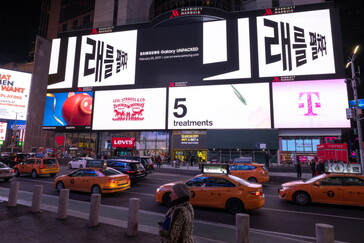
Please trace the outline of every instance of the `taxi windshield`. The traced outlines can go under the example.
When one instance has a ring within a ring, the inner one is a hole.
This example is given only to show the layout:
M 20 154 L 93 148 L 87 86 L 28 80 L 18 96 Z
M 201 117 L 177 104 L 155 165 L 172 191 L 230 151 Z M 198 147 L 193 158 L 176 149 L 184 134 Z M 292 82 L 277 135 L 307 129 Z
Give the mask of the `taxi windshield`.
M 243 185 L 248 186 L 251 184 L 247 181 L 243 179 L 233 175 L 228 175 L 229 177 L 230 178 L 235 181 Z
M 316 176 L 309 179 L 304 182 L 306 183 L 311 183 L 317 180 L 324 178 L 326 175 L 325 174 L 321 174 L 321 175 Z

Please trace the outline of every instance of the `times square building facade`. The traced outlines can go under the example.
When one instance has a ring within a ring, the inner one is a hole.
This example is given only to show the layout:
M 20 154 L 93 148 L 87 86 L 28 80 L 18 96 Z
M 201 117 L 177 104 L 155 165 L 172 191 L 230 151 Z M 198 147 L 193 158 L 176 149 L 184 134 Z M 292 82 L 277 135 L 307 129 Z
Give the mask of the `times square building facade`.
M 161 156 L 165 161 L 169 159 L 192 160 L 198 162 L 215 161 L 227 162 L 239 157 L 252 157 L 254 161 L 263 163 L 268 151 L 271 162 L 290 163 L 299 160 L 303 162 L 316 157 L 316 145 L 327 142 L 342 141 L 343 131 L 351 127 L 344 110 L 348 107 L 347 88 L 344 77 L 338 11 L 329 4 L 317 4 L 281 7 L 270 5 L 265 8 L 248 11 L 233 11 L 231 1 L 217 1 L 220 5 L 167 5 L 163 1 L 134 1 L 135 8 L 140 9 L 141 2 L 149 8 L 149 21 L 135 24 L 129 19 L 115 19 L 115 11 L 110 11 L 105 1 L 96 1 L 91 17 L 95 20 L 91 28 L 68 31 L 65 22 L 58 27 L 63 30 L 49 44 L 49 67 L 42 128 L 47 135 L 48 147 L 56 154 L 64 156 L 121 156 L 140 155 Z M 123 1 L 115 1 L 120 4 L 112 9 L 121 11 Z M 109 17 L 97 13 L 110 12 Z M 126 11 L 132 12 L 130 3 Z

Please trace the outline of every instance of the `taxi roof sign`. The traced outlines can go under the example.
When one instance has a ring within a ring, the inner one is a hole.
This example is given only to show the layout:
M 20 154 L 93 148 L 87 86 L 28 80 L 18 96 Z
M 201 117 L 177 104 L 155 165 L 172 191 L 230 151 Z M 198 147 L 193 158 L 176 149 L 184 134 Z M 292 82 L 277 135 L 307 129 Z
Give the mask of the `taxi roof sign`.
M 201 169 L 203 174 L 204 173 L 222 174 L 229 174 L 229 164 L 215 164 L 203 163 Z

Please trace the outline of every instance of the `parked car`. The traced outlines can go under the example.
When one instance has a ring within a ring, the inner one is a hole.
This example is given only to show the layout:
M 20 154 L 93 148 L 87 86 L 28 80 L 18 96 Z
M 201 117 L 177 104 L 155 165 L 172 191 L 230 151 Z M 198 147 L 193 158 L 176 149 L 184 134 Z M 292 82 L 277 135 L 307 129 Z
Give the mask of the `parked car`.
M 68 167 L 69 169 L 80 168 L 86 168 L 86 164 L 87 160 L 93 160 L 93 158 L 89 157 L 77 157 L 68 162 Z
M 134 183 L 144 178 L 147 174 L 145 169 L 141 162 L 135 160 L 119 159 L 108 159 L 107 162 L 107 166 L 115 169 L 125 174 L 128 174 L 132 182 Z
M 89 192 L 93 194 L 111 193 L 118 192 L 126 190 L 130 188 L 130 180 L 129 176 L 122 173 L 114 169 L 101 167 L 102 168 L 85 168 L 76 170 L 69 174 L 60 176 L 55 179 L 53 185 L 59 192 L 63 189 L 69 189 L 74 191 L 78 191 Z
M 8 181 L 15 176 L 15 173 L 13 168 L 11 168 L 7 165 L 1 162 L 0 163 L 0 179 L 3 179 L 4 181 Z
M 34 178 L 38 177 L 40 175 L 45 175 L 49 174 L 52 178 L 53 177 L 60 171 L 60 167 L 57 159 L 53 157 L 46 157 L 44 158 L 29 158 L 24 162 L 22 162 L 14 166 L 15 174 L 16 176 L 20 176 L 22 174 L 29 174 Z
M 298 180 L 289 182 L 282 184 L 278 190 L 279 198 L 294 202 L 299 205 L 306 205 L 312 202 L 320 203 L 337 204 L 345 205 L 364 206 L 364 176 L 356 174 L 351 174 L 325 173 L 327 174 L 322 174 L 307 180 Z
M 134 156 L 133 159 L 134 160 L 140 161 L 146 170 L 147 173 L 149 174 L 154 172 L 154 164 L 150 156 Z

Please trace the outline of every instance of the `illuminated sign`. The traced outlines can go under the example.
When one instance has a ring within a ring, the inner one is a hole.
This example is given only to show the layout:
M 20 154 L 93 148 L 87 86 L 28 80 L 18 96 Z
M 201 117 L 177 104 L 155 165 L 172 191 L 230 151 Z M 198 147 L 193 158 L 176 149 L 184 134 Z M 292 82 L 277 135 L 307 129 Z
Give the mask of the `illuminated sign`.
M 228 174 L 229 172 L 229 164 L 211 164 L 203 163 L 201 164 L 202 168 L 202 173 L 206 173 L 223 174 Z
M 22 72 L 8 70 L 0 68 L 0 119 L 23 120 L 25 121 L 28 107 L 29 96 L 31 80 L 31 74 Z
M 269 83 L 255 83 L 253 84 L 220 85 L 185 87 L 169 87 L 169 94 L 168 117 L 168 129 L 217 129 L 228 128 L 232 129 L 257 128 L 271 128 L 270 115 L 270 108 Z
M 95 94 L 94 111 L 92 129 L 94 130 L 111 129 L 117 130 L 136 129 L 165 129 L 166 105 L 166 88 L 157 88 L 153 89 L 116 90 L 106 91 L 96 91 Z
M 6 122 L 5 122 L 0 122 L 0 141 L 2 140 L 3 142 L 6 138 L 7 124 Z
M 304 81 L 299 81 L 278 83 L 276 82 L 272 83 L 273 95 L 274 127 L 277 128 L 350 128 L 350 120 L 346 120 L 346 109 L 348 106 L 348 100 L 346 84 L 343 79 L 338 79 L 336 80 Z
M 118 147 L 123 148 L 133 148 L 135 143 L 135 138 L 133 137 L 120 137 L 114 138 L 113 136 L 112 141 L 112 147 L 114 148 Z

